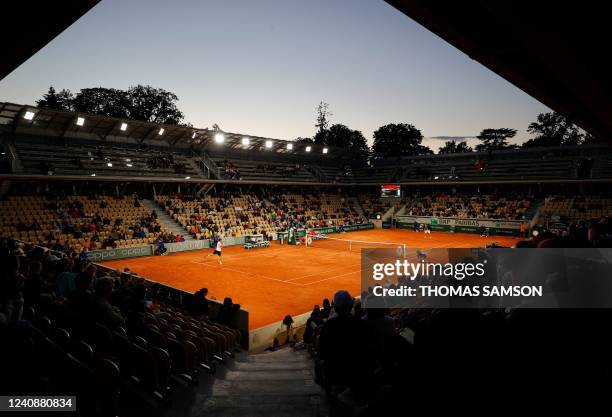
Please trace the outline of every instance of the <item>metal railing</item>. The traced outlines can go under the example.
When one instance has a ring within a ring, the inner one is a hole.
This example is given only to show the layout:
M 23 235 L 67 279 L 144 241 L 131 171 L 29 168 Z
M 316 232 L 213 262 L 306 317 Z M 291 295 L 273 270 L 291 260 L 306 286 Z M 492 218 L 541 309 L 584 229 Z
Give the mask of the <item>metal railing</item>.
M 203 151 L 199 153 L 194 152 L 194 156 L 207 170 L 209 174 L 209 179 L 211 173 L 214 178 L 220 179 L 222 178 L 221 171 L 220 167 Z

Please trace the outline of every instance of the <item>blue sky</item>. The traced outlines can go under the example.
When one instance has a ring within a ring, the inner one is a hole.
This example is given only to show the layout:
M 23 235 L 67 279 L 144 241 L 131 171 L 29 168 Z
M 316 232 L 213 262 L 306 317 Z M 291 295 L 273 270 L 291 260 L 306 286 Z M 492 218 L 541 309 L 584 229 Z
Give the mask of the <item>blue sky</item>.
M 370 140 L 376 127 L 393 122 L 411 123 L 420 128 L 425 136 L 471 136 L 488 127 L 509 127 L 517 129 L 519 143 L 529 137 L 525 130 L 538 113 L 548 111 L 546 107 L 467 56 L 381 0 L 175 0 L 104 0 L 97 6 L 29 60 L 0 82 L 0 100 L 32 105 L 51 85 L 72 90 L 97 86 L 123 88 L 138 84 L 148 84 L 175 92 L 188 121 L 201 128 L 217 123 L 223 130 L 284 139 L 313 135 L 316 104 L 323 99 L 331 105 L 332 123 L 342 123 L 359 130 Z M 436 149 L 442 141 L 430 140 L 425 143 Z

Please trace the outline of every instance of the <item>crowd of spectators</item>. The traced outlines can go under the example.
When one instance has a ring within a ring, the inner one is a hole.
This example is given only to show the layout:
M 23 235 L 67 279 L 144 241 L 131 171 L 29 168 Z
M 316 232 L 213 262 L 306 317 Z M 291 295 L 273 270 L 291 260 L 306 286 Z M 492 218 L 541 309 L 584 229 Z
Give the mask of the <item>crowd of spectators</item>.
M 238 237 L 247 234 L 261 234 L 268 240 L 272 240 L 276 232 L 285 231 L 291 228 L 311 228 L 357 224 L 367 221 L 358 215 L 355 208 L 349 204 L 345 197 L 334 194 L 310 194 L 306 195 L 269 193 L 264 195 L 244 194 L 238 197 L 222 192 L 218 197 L 208 197 L 200 199 L 179 195 L 158 200 L 165 210 L 184 226 L 191 235 L 199 239 L 209 239 L 220 235 Z
M 241 179 L 240 171 L 238 169 L 233 163 L 227 160 L 223 160 L 223 166 L 222 166 L 224 178 L 228 179 L 239 180 Z
M 455 193 L 451 194 L 441 193 L 435 193 L 427 195 L 421 195 L 412 199 L 412 203 L 406 209 L 407 214 L 417 216 L 454 217 L 509 220 L 524 220 L 524 215 L 531 205 L 532 197 L 522 194 L 469 194 Z
M 564 396 L 562 403 L 580 398 L 605 403 L 611 365 L 608 352 L 612 345 L 612 335 L 606 331 L 612 318 L 610 310 L 594 309 L 443 309 L 421 308 L 369 308 L 361 302 L 369 296 L 367 292 L 362 293 L 360 299 L 353 299 L 347 291 L 335 292 L 331 305 L 324 299 L 324 307 L 315 306 L 305 326 L 304 341 L 315 360 L 316 382 L 326 390 L 333 415 L 404 415 L 405 411 L 398 399 L 410 396 L 410 407 L 424 407 L 430 410 L 438 409 L 440 394 L 448 400 L 461 402 L 477 388 L 478 395 L 497 402 L 511 394 L 515 398 L 529 399 L 530 404 L 542 404 L 544 391 Z M 595 241 L 587 239 L 580 243 L 586 247 L 598 245 Z
M 174 156 L 170 153 L 161 153 L 156 155 L 152 156 L 147 159 L 147 167 L 153 170 L 160 169 L 168 169 L 172 168 L 176 174 L 184 174 L 187 172 L 187 168 L 185 164 L 175 160 Z
M 117 416 L 117 398 L 121 389 L 129 390 L 129 399 L 137 398 L 136 392 L 164 397 L 169 383 L 166 379 L 170 373 L 194 383 L 198 376 L 197 363 L 213 364 L 214 359 L 230 355 L 240 342 L 240 332 L 229 327 L 240 307 L 227 297 L 219 308 L 211 309 L 205 288 L 189 298 L 179 291 L 151 283 L 127 269 L 121 271 L 100 267 L 74 254 L 69 255 L 2 237 L 0 244 L 0 361 L 2 392 L 78 395 L 80 415 Z M 97 409 L 90 414 L 83 412 L 90 407 Z

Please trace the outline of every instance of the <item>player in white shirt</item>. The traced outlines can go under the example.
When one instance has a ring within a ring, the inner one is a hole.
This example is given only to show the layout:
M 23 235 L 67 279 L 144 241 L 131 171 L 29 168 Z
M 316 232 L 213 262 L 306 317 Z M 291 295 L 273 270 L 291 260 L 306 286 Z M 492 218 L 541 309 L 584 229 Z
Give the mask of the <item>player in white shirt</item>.
M 219 257 L 219 264 L 222 264 L 222 260 L 221 259 L 222 253 L 223 243 L 221 239 L 219 239 L 216 244 L 215 248 L 213 252 L 207 255 L 207 257 L 211 256 L 212 255 L 218 255 Z
M 424 224 L 423 228 L 424 232 L 424 237 L 427 238 L 431 239 L 431 230 L 429 225 L 425 224 Z

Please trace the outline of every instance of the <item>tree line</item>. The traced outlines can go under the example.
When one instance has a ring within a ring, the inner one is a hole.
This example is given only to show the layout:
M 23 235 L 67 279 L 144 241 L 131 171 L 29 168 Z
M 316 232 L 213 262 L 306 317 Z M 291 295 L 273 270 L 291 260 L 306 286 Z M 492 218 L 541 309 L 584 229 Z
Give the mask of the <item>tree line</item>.
M 75 94 L 65 89 L 58 92 L 51 86 L 46 94 L 36 102 L 38 106 L 52 109 L 117 117 L 163 124 L 190 125 L 184 123 L 184 115 L 177 106 L 178 98 L 174 93 L 162 89 L 149 86 L 137 85 L 124 90 L 111 88 L 84 88 Z M 354 130 L 343 124 L 330 124 L 331 112 L 328 104 L 322 101 L 316 108 L 315 134 L 311 137 L 298 137 L 295 141 L 299 143 L 312 143 L 320 145 L 346 148 L 365 159 L 370 157 L 411 156 L 434 154 L 430 148 L 422 144 L 423 138 L 422 132 L 412 124 L 404 123 L 392 123 L 379 127 L 373 134 L 373 145 L 369 146 L 365 137 L 359 130 Z M 565 117 L 555 112 L 538 114 L 536 120 L 528 125 L 527 132 L 535 136 L 521 145 L 512 144 L 508 141 L 516 136 L 517 130 L 509 128 L 484 128 L 477 137 L 481 142 L 473 149 L 464 141 L 447 141 L 438 150 L 439 154 L 460 153 L 551 146 L 574 145 L 599 142 L 596 138 L 580 129 Z M 214 125 L 215 130 L 220 130 L 218 126 Z

